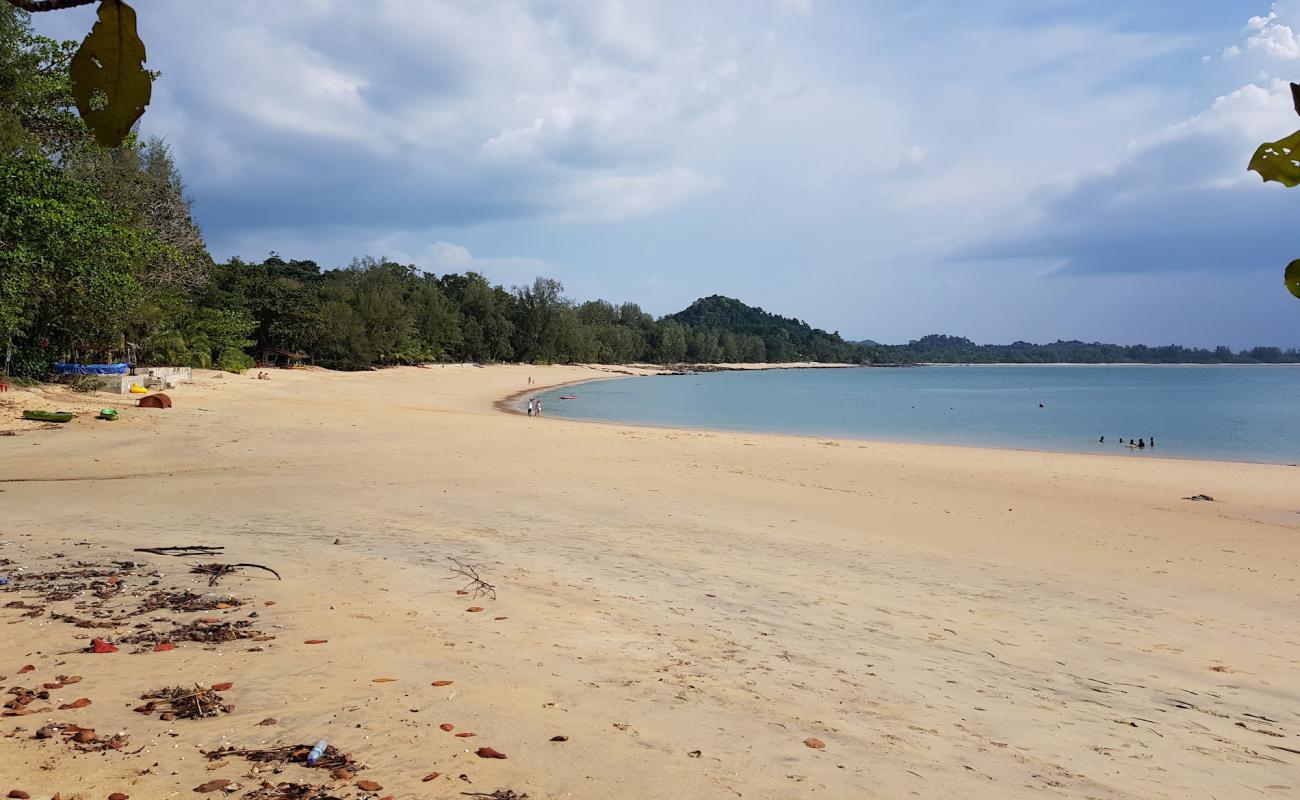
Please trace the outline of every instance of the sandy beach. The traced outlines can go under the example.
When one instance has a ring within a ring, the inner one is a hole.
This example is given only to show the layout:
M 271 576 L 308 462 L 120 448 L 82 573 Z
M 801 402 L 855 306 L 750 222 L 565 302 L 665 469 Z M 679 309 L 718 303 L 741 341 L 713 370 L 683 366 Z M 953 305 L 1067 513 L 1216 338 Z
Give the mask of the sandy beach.
M 118 423 L 80 417 L 57 431 L 11 421 L 25 406 L 101 408 L 106 398 L 0 393 L 1 426 L 18 432 L 0 439 L 0 576 L 103 569 L 67 598 L 24 576 L 0 588 L 0 692 L 49 689 L 0 722 L 0 794 L 17 789 L 35 798 L 188 797 L 208 781 L 231 781 L 211 797 L 460 798 L 464 793 L 539 798 L 1294 798 L 1300 785 L 1300 468 L 1269 465 L 971 449 L 599 425 L 502 413 L 497 402 L 526 389 L 612 376 L 592 367 L 453 366 L 357 373 L 273 370 L 271 381 L 208 372 L 174 392 L 170 411 L 127 408 Z M 322 738 L 366 767 L 347 779 L 296 764 L 258 766 L 236 753 L 209 759 L 205 752 L 313 744 Z M 222 685 L 229 714 L 173 721 L 135 711 L 144 694 L 165 686 Z M 119 653 L 85 653 L 95 636 L 111 642 L 203 618 L 206 626 L 256 628 L 258 637 L 214 642 L 177 641 L 174 651 L 121 643 Z M 120 611 L 163 589 L 234 597 L 199 611 Z M 211 588 L 191 563 L 261 563 L 281 573 L 242 570 Z M 39 740 L 36 731 L 52 725 L 94 728 L 100 742 L 122 733 L 121 747 L 78 746 L 62 728 Z M 190 559 L 135 553 L 133 547 L 222 545 L 222 555 Z M 449 558 L 474 565 L 497 598 L 465 594 Z M 256 794 L 263 783 L 330 784 L 329 794 Z

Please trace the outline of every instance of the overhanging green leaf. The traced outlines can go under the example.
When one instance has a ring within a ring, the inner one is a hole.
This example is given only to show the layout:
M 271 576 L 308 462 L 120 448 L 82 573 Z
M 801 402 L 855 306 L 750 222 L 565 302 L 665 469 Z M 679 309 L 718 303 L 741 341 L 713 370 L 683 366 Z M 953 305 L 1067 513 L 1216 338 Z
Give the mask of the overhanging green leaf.
M 1289 264 L 1284 273 L 1284 281 L 1289 291 L 1298 298 L 1300 298 L 1300 258 Z
M 70 68 L 73 95 L 80 114 L 94 132 L 97 143 L 105 147 L 118 147 L 143 113 L 151 98 L 152 78 L 144 68 L 146 57 L 145 48 L 137 33 L 136 14 L 130 6 L 120 0 L 103 0 L 98 10 L 98 20 L 74 56 Z
M 1300 130 L 1290 136 L 1277 142 L 1267 143 L 1260 146 L 1251 160 L 1247 170 L 1259 172 L 1264 181 L 1277 181 L 1289 187 L 1300 185 Z

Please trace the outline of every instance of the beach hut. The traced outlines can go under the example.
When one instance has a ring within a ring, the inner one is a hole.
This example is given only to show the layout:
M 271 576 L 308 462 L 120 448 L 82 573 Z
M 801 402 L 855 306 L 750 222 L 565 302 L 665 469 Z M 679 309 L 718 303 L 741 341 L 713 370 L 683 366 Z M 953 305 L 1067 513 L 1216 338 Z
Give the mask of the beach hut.
M 310 360 L 309 355 L 278 348 L 265 347 L 258 350 L 256 358 L 258 367 L 268 367 L 293 368 L 305 366 Z

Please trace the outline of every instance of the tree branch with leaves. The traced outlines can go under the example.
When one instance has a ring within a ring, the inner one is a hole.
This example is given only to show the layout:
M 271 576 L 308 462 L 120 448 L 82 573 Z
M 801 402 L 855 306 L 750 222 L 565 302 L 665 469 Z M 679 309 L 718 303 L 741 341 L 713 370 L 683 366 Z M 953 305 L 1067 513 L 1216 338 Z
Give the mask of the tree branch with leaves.
M 154 74 L 145 69 L 146 50 L 138 34 L 135 10 L 121 0 L 99 0 L 96 22 L 73 57 L 70 70 L 73 96 L 79 113 L 93 132 L 99 146 L 111 148 L 120 146 L 150 102 Z M 57 11 L 91 4 L 94 0 L 7 0 L 11 5 L 30 13 Z
M 1250 162 L 1248 170 L 1257 172 L 1265 182 L 1276 181 L 1291 189 L 1300 184 L 1300 129 L 1290 136 L 1275 142 L 1266 142 L 1259 147 Z M 1300 298 L 1300 258 L 1288 264 L 1284 272 L 1284 282 L 1287 288 L 1295 297 Z M 1290 84 L 1296 114 L 1300 115 L 1300 84 Z

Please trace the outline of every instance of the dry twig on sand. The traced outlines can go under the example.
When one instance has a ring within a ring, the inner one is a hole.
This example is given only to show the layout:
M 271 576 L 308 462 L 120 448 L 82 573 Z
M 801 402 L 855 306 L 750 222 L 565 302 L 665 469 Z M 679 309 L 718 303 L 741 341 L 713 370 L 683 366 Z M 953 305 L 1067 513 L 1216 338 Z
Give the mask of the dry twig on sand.
M 473 586 L 473 596 L 476 600 L 479 596 L 487 596 L 494 600 L 497 599 L 495 586 L 484 581 L 479 575 L 475 567 L 465 563 L 453 557 L 448 557 L 456 566 L 452 568 L 453 573 L 470 580 L 460 591 L 466 592 Z
M 224 550 L 224 546 L 193 545 L 178 546 L 135 548 L 134 552 L 144 552 L 159 555 L 184 557 L 199 556 L 222 555 L 220 551 Z
M 197 685 L 191 689 L 179 686 L 173 687 L 165 687 L 141 697 L 148 702 L 134 709 L 140 713 L 151 714 L 157 709 L 183 719 L 193 719 L 205 717 L 215 717 L 232 709 L 215 690 Z
M 209 586 L 213 586 L 223 577 L 233 573 L 236 569 L 246 567 L 261 569 L 272 573 L 278 580 L 282 580 L 281 576 L 273 569 L 262 565 L 251 563 L 223 564 L 219 563 L 193 565 L 191 573 L 210 575 Z

